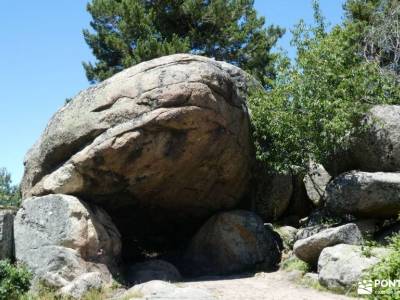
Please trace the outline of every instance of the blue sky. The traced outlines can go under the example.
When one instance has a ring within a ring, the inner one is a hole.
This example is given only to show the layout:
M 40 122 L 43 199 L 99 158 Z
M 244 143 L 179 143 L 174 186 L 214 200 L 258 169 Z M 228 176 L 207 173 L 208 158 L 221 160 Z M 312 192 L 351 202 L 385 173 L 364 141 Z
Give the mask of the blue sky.
M 15 183 L 19 182 L 23 173 L 23 156 L 38 138 L 45 127 L 47 122 L 57 109 L 61 107 L 66 98 L 76 95 L 80 90 L 89 86 L 82 67 L 81 62 L 93 59 L 90 50 L 85 43 L 82 36 L 82 29 L 89 27 L 90 17 L 85 10 L 87 0 L 56 0 L 25 1 L 5 0 L 0 3 L 1 44 L 0 51 L 0 85 L 1 89 L 0 100 L 0 167 L 5 167 L 11 172 Z M 258 13 L 265 16 L 268 24 L 276 24 L 289 29 L 302 18 L 309 22 L 312 21 L 311 0 L 255 0 Z M 321 0 L 321 7 L 329 23 L 336 24 L 340 22 L 343 14 L 342 7 L 344 0 Z M 293 56 L 295 52 L 290 47 L 290 32 L 278 44 Z

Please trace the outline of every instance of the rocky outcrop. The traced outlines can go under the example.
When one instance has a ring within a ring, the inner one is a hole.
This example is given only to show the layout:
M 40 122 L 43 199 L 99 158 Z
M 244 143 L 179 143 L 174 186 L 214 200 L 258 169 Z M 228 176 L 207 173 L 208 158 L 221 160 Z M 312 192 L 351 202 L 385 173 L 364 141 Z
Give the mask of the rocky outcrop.
M 13 259 L 14 255 L 14 241 L 13 226 L 14 218 L 16 211 L 11 209 L 0 209 L 0 260 L 9 259 Z
M 339 291 L 347 291 L 360 281 L 364 272 L 369 268 L 378 263 L 381 259 L 389 254 L 389 250 L 385 248 L 372 248 L 368 256 L 364 255 L 360 246 L 348 245 L 344 244 L 340 244 L 333 247 L 329 247 L 324 249 L 321 254 L 318 261 L 318 266 L 319 280 L 320 284 L 332 290 Z
M 293 191 L 293 180 L 291 175 L 266 174 L 259 174 L 258 178 L 257 191 L 255 198 L 255 211 L 266 221 L 273 221 L 279 219 L 284 213 L 289 206 Z
M 191 235 L 202 222 L 218 211 L 236 208 L 246 191 L 252 165 L 251 145 L 249 134 L 249 119 L 246 102 L 248 87 L 257 83 L 246 73 L 235 66 L 203 57 L 185 54 L 177 54 L 156 59 L 136 65 L 117 74 L 101 83 L 82 92 L 55 114 L 40 138 L 26 156 L 22 190 L 24 197 L 58 193 L 77 195 L 86 201 L 100 205 L 111 215 L 122 234 L 127 254 L 135 251 L 128 247 L 131 240 L 146 240 L 156 249 L 160 236 L 166 237 L 164 244 L 187 232 Z
M 166 261 L 156 259 L 134 264 L 128 267 L 127 273 L 124 279 L 131 284 L 137 284 L 146 282 L 154 280 L 160 280 L 170 282 L 176 282 L 182 280 L 181 274 L 174 265 Z
M 364 128 L 361 133 L 354 137 L 350 151 L 352 158 L 358 169 L 363 171 L 374 172 L 382 171 L 383 172 L 394 172 L 400 170 L 400 106 L 394 105 L 379 105 L 373 107 L 366 115 L 362 122 Z
M 335 178 L 327 187 L 325 195 L 325 205 L 328 210 L 337 215 L 351 214 L 357 217 L 378 218 L 388 218 L 397 216 L 400 209 L 400 173 L 381 173 L 383 172 L 372 173 L 353 171 L 341 175 Z
M 304 178 L 304 183 L 307 194 L 309 198 L 317 207 L 322 205 L 321 201 L 325 192 L 326 187 L 330 181 L 332 177 L 325 169 L 322 165 L 311 161 L 308 173 Z
M 255 269 L 256 265 L 270 270 L 276 267 L 280 260 L 280 255 L 279 246 L 271 229 L 264 225 L 260 217 L 251 212 L 238 210 L 219 214 L 212 217 L 205 223 L 194 237 L 190 244 L 185 256 L 189 272 L 193 275 L 221 275 Z
M 293 248 L 294 254 L 300 259 L 312 265 L 316 265 L 318 261 L 320 254 L 324 248 L 332 246 L 338 244 L 345 244 L 360 245 L 363 240 L 362 235 L 358 228 L 355 224 L 348 224 L 341 226 L 324 230 L 318 233 L 307 238 L 296 241 Z
M 36 279 L 43 281 L 48 285 L 59 288 L 67 286 L 76 279 L 86 273 L 95 272 L 100 272 L 103 282 L 111 281 L 111 275 L 116 269 L 121 250 L 120 234 L 105 211 L 95 206 L 89 206 L 75 197 L 57 194 L 26 199 L 16 216 L 14 226 L 16 259 L 27 266 L 33 273 Z

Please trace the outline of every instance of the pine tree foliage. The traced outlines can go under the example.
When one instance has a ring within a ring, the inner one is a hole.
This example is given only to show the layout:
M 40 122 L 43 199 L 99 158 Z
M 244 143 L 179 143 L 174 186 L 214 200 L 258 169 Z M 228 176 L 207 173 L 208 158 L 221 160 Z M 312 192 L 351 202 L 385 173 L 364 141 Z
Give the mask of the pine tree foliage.
M 84 30 L 84 37 L 97 59 L 95 63 L 83 63 L 89 81 L 96 82 L 103 80 L 126 68 L 144 61 L 165 55 L 177 53 L 190 53 L 212 57 L 218 60 L 223 60 L 236 65 L 253 74 L 267 87 L 275 75 L 273 67 L 275 56 L 269 52 L 285 31 L 281 28 L 273 26 L 265 27 L 265 19 L 258 16 L 254 6 L 254 0 L 93 0 L 86 6 L 93 19 L 91 23 L 92 30 Z
M 21 198 L 19 187 L 17 186 L 12 185 L 11 176 L 9 172 L 4 168 L 0 168 L 0 205 L 13 206 L 18 206 L 20 202 Z

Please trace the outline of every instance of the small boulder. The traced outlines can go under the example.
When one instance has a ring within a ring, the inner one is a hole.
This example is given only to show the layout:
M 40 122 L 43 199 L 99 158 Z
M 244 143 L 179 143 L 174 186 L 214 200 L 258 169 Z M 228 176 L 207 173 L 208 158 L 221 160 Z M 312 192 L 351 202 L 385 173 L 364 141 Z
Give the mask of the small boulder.
M 347 291 L 360 281 L 363 275 L 364 271 L 376 264 L 384 257 L 389 254 L 390 250 L 383 248 L 372 248 L 370 255 L 366 256 L 364 255 L 360 246 L 342 244 L 341 244 L 326 248 L 321 252 L 318 262 L 318 266 L 319 280 L 320 284 L 331 290 L 338 291 Z
M 102 274 L 98 272 L 92 272 L 90 273 L 86 273 L 78 277 L 71 282 L 67 285 L 60 289 L 60 294 L 67 297 L 77 299 L 82 299 L 83 296 L 91 290 L 98 290 L 102 288 L 103 282 L 102 278 Z
M 342 226 L 341 226 L 324 230 L 316 234 L 304 239 L 296 241 L 293 248 L 295 255 L 300 259 L 312 265 L 316 265 L 320 254 L 323 249 L 337 244 L 348 244 L 357 245 L 361 244 L 363 240 L 361 233 L 358 228 L 355 224 L 347 224 Z
M 327 209 L 331 212 L 337 215 L 343 215 L 350 214 L 357 217 L 378 218 L 385 218 L 396 217 L 400 209 L 400 173 L 372 173 L 354 171 L 342 174 L 334 179 L 327 187 L 325 195 L 325 204 Z
M 306 191 L 309 198 L 313 203 L 314 205 L 318 207 L 322 205 L 322 201 L 325 191 L 326 187 L 332 178 L 331 176 L 325 169 L 322 165 L 314 162 L 310 162 L 309 171 L 303 179 Z
M 253 269 L 257 266 L 267 269 L 272 269 L 276 267 L 280 260 L 280 255 L 279 244 L 275 237 L 276 233 L 264 224 L 260 217 L 249 211 L 238 210 L 229 212 L 221 213 L 210 218 L 199 230 L 192 240 L 186 253 L 185 258 L 190 269 L 188 272 L 194 276 L 203 275 L 221 275 L 249 270 Z
M 216 300 L 217 298 L 209 291 L 197 288 L 185 287 L 179 287 L 173 284 L 162 281 L 155 280 L 135 286 L 130 289 L 122 295 L 124 296 L 118 299 L 141 300 Z
M 111 273 L 116 271 L 121 249 L 120 234 L 105 211 L 95 206 L 90 206 L 84 203 L 77 198 L 72 196 L 58 194 L 26 199 L 17 214 L 14 222 L 15 238 L 15 249 L 17 261 L 24 263 L 32 272 L 36 279 L 43 281 L 48 285 L 60 288 L 67 285 L 85 273 L 100 272 L 103 280 L 107 282 L 111 280 Z
M 0 212 L 0 260 L 7 259 L 13 259 L 14 255 L 14 243 L 13 224 L 16 211 L 9 209 L 1 209 Z
M 176 282 L 181 280 L 182 278 L 180 273 L 175 266 L 168 262 L 161 260 L 151 260 L 144 262 L 135 264 L 129 267 L 127 271 L 126 278 L 129 283 L 134 284 L 142 283 L 154 280 L 159 280 L 171 282 Z

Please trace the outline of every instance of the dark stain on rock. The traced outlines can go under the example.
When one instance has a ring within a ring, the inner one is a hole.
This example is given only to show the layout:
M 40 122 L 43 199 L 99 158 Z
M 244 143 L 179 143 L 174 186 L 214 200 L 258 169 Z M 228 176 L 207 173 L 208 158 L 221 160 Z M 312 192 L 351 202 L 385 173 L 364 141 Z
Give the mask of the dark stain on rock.
M 187 140 L 187 133 L 188 132 L 184 131 L 174 130 L 176 131 L 171 131 L 169 140 L 166 144 L 164 150 L 164 156 L 167 158 L 172 159 L 174 160 L 179 158 L 184 152 L 185 145 Z

